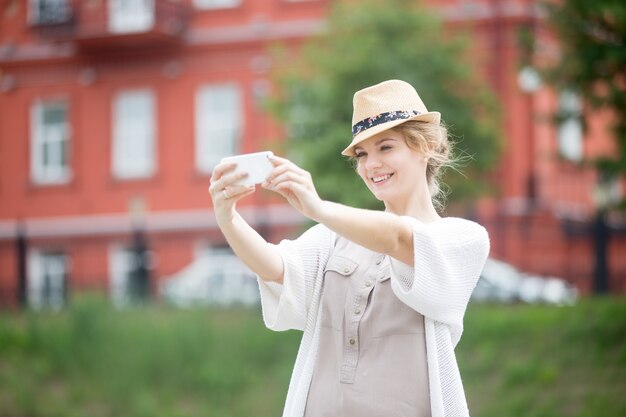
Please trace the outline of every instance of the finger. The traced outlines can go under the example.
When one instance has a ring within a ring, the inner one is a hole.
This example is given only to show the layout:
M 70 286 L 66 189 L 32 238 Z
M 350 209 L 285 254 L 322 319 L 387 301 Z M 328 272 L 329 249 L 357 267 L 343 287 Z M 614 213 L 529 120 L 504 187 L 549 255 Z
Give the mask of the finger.
M 270 174 L 266 180 L 266 182 L 270 183 L 274 182 L 276 178 L 283 174 L 287 172 L 292 172 L 305 177 L 310 177 L 310 175 L 307 171 L 288 161 L 287 162 L 276 167 Z
M 272 161 L 274 167 L 271 171 L 266 180 L 268 181 L 280 174 L 284 172 L 290 168 L 289 164 L 288 164 L 284 162 L 275 160 L 276 161 Z
M 211 183 L 218 180 L 226 173 L 232 171 L 236 168 L 237 164 L 235 163 L 220 163 L 214 167 L 210 181 Z
M 302 175 L 310 176 L 309 172 L 305 170 L 296 164 L 290 161 L 286 160 L 284 161 L 288 161 L 284 164 L 289 168 L 287 169 Z
M 228 187 L 223 190 L 222 194 L 223 198 L 228 200 L 233 199 L 236 201 L 252 193 L 257 189 L 254 185 L 247 186 L 249 185 L 237 185 Z
M 273 156 L 269 158 L 271 163 L 276 167 L 288 167 L 292 168 L 296 170 L 300 169 L 296 164 L 289 160 L 285 158 L 274 156 Z
M 275 187 L 274 190 L 282 195 L 288 199 L 293 198 L 296 200 L 299 200 L 300 196 L 307 192 L 306 188 L 302 184 L 289 180 L 283 182 Z
M 210 185 L 209 190 L 211 193 L 220 192 L 227 187 L 239 185 L 235 183 L 247 177 L 249 173 L 243 172 L 229 172 L 224 174 L 220 179 L 214 182 Z
M 289 201 L 293 198 L 294 194 L 289 188 L 284 186 L 280 187 L 273 187 L 269 188 L 269 190 L 278 194 Z
M 269 160 L 276 166 L 278 166 L 286 163 L 290 163 L 291 161 L 285 158 L 279 157 L 275 155 L 271 156 L 270 155 Z
M 288 170 L 272 180 L 270 186 L 276 186 L 286 181 L 292 181 L 306 186 L 307 179 L 298 173 L 293 172 Z

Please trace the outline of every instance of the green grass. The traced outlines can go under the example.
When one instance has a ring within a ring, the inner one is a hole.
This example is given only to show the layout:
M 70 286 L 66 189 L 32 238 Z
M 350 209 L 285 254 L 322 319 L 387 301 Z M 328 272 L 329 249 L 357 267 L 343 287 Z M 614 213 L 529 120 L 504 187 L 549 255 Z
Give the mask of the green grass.
M 80 297 L 63 313 L 3 312 L 0 316 L 0 417 L 75 416 L 175 417 L 180 416 L 280 416 L 300 337 L 298 332 L 274 333 L 264 328 L 258 309 L 204 309 L 178 310 L 156 306 L 116 311 L 100 298 Z M 473 417 L 626 416 L 626 299 L 595 299 L 584 301 L 573 307 L 471 305 L 466 317 L 465 334 L 456 351 Z
M 472 416 L 575 417 L 626 416 L 626 299 L 587 299 L 572 307 L 524 306 L 494 306 L 472 305 L 466 315 L 465 333 L 457 349 L 458 360 L 460 365 Z

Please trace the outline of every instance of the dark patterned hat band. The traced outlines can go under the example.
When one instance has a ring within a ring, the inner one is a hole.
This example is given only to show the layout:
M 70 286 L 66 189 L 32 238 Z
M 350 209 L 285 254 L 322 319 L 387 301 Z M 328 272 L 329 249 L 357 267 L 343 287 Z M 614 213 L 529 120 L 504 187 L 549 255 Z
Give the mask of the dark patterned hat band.
M 414 116 L 422 114 L 421 112 L 414 110 L 406 111 L 398 110 L 400 111 L 385 112 L 362 120 L 355 124 L 352 128 L 352 134 L 353 138 L 357 135 L 363 131 L 380 124 L 401 119 L 408 119 Z

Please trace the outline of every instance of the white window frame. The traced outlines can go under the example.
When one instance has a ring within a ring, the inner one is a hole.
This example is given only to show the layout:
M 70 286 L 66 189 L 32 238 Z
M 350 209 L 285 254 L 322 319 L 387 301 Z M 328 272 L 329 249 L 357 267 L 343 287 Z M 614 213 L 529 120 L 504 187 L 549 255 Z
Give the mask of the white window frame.
M 109 248 L 108 261 L 109 279 L 108 288 L 110 297 L 114 306 L 118 308 L 124 308 L 130 306 L 133 302 L 138 301 L 133 298 L 136 295 L 131 293 L 131 276 L 137 265 L 136 263 L 141 261 L 132 247 L 121 243 L 114 243 Z M 149 251 L 146 253 L 149 272 L 153 270 L 156 263 L 154 252 Z
M 193 0 L 193 3 L 196 9 L 204 10 L 225 9 L 230 9 L 235 8 L 241 5 L 242 0 Z
M 115 178 L 122 179 L 138 179 L 149 178 L 155 174 L 157 167 L 157 154 L 156 97 L 153 91 L 149 89 L 130 89 L 117 92 L 112 102 L 112 151 L 111 155 L 112 171 Z M 133 101 L 141 106 L 146 106 L 137 113 L 142 115 L 145 119 L 129 117 L 128 106 L 132 106 Z
M 221 83 L 219 84 L 206 84 L 199 87 L 196 92 L 195 107 L 195 160 L 198 171 L 208 175 L 223 157 L 238 153 L 241 145 L 244 128 L 244 120 L 243 93 L 239 85 L 235 83 Z M 231 95 L 228 99 L 223 99 L 222 94 Z
M 582 108 L 582 102 L 580 96 L 569 90 L 563 90 L 558 97 L 559 112 L 567 117 L 559 123 L 557 135 L 559 155 L 568 160 L 574 162 L 581 162 L 584 156 L 584 152 L 583 129 L 581 120 Z
M 30 307 L 36 310 L 50 309 L 54 311 L 59 311 L 64 307 L 66 300 L 65 300 L 69 269 L 69 265 L 67 255 L 60 251 L 45 251 L 37 249 L 31 249 L 28 254 L 27 263 L 27 302 Z
M 65 99 L 49 99 L 47 100 L 36 100 L 31 107 L 31 179 L 35 184 L 61 184 L 69 182 L 71 178 L 71 170 L 69 165 L 70 155 L 70 141 L 71 131 L 69 121 L 69 105 Z M 50 108 L 61 108 L 65 113 L 65 120 L 60 123 L 48 126 L 44 125 L 44 112 Z M 44 162 L 46 155 L 50 160 Z
M 110 32 L 115 33 L 139 33 L 148 31 L 154 26 L 155 20 L 155 0 L 108 0 L 108 27 Z
M 130 276 L 133 269 L 134 255 L 132 250 L 120 244 L 115 244 L 109 248 L 109 294 L 114 306 L 120 308 L 126 307 L 131 304 L 130 283 Z

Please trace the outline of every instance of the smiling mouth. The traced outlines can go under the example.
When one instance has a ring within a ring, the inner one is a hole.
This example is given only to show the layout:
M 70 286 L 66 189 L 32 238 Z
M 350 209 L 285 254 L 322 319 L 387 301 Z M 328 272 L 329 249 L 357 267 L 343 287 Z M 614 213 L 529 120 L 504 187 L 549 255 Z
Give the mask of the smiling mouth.
M 382 183 L 386 181 L 394 175 L 392 174 L 385 174 L 387 175 L 375 176 L 377 177 L 372 177 L 371 180 L 374 184 L 378 184 Z

